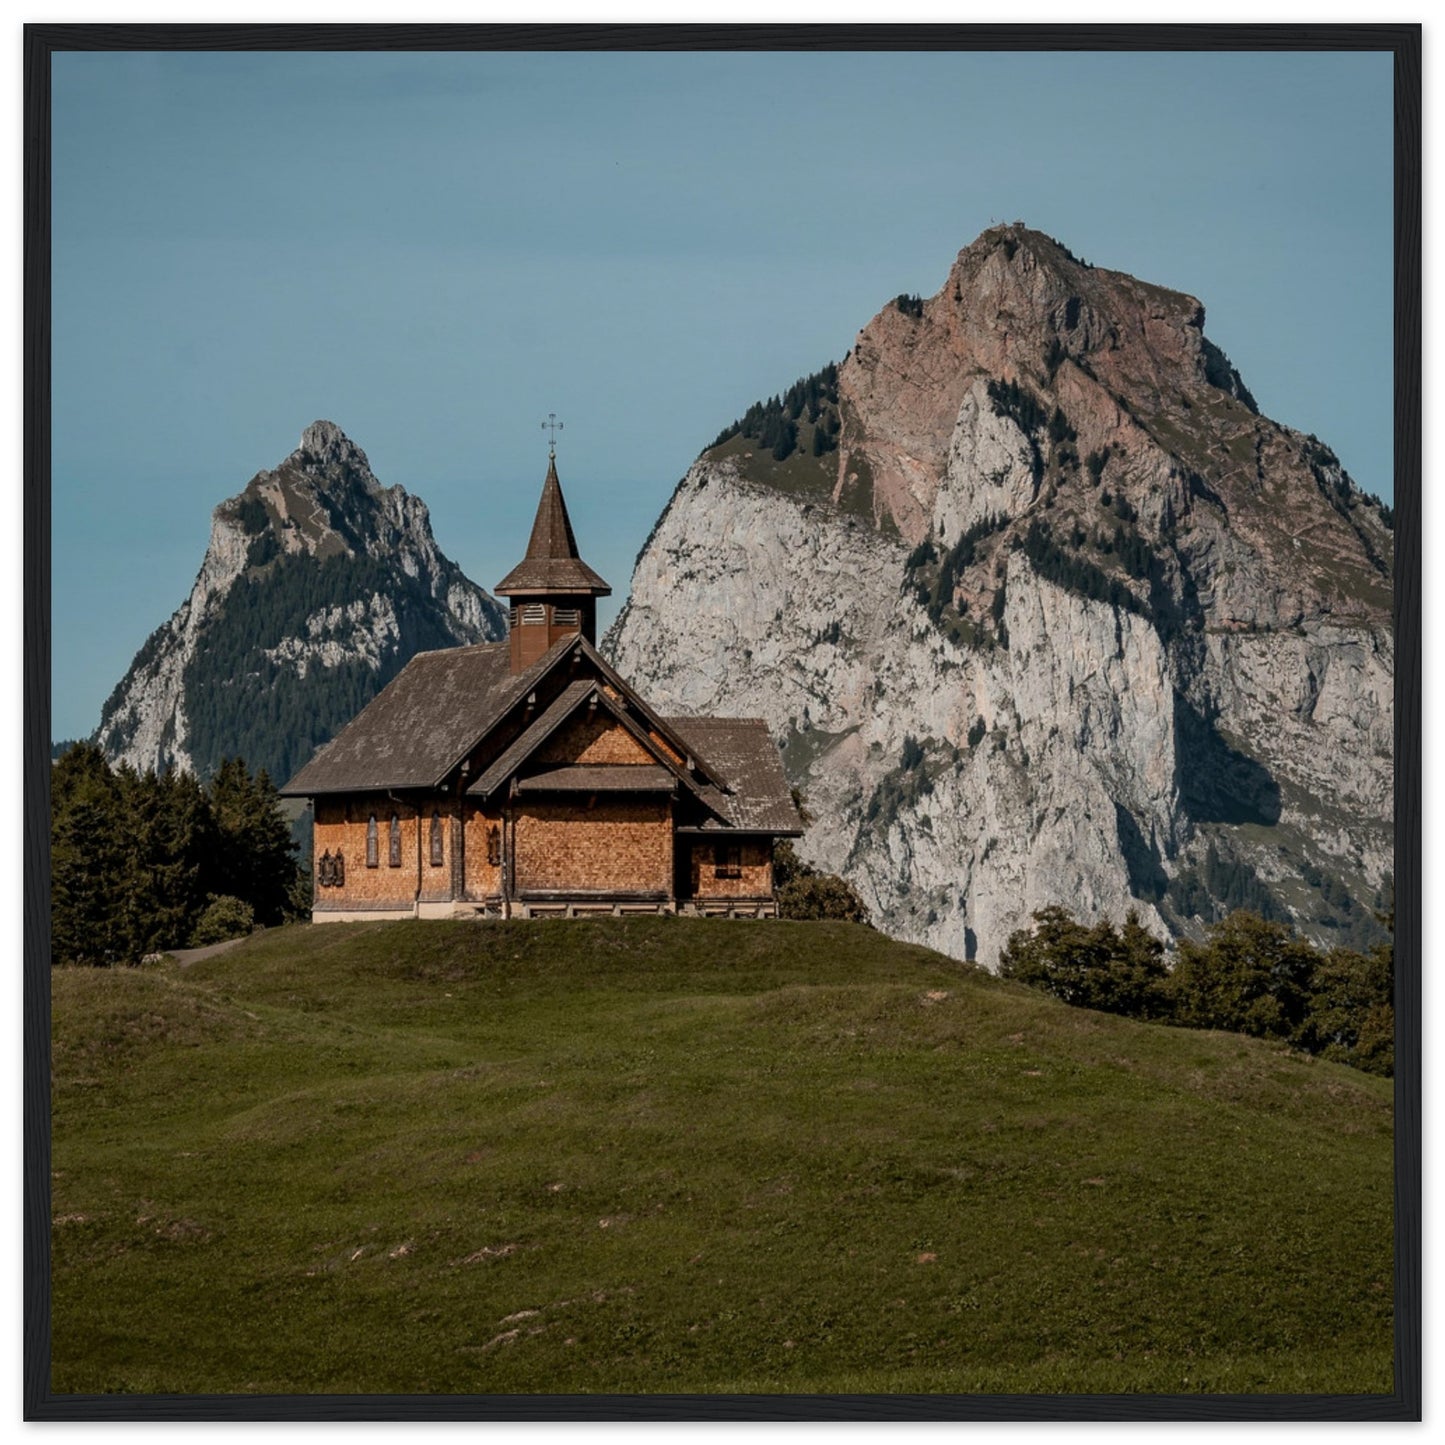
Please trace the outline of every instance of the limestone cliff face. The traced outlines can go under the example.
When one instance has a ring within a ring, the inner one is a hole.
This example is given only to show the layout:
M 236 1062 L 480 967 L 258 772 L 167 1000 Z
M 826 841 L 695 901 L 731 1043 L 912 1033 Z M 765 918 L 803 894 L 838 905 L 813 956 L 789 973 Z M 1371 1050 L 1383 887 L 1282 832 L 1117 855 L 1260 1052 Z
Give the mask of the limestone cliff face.
M 507 631 L 504 610 L 440 552 L 432 535 L 426 505 L 399 485 L 386 488 L 374 477 L 364 452 L 328 421 L 307 426 L 298 448 L 273 470 L 261 472 L 237 495 L 214 509 L 208 549 L 189 597 L 149 639 L 104 707 L 96 739 L 112 760 L 146 768 L 208 772 L 223 756 L 240 754 L 281 781 L 420 649 L 500 639 Z
M 1158 934 L 1188 932 L 1242 903 L 1288 918 L 1318 940 L 1365 939 L 1391 866 L 1392 735 L 1391 537 L 1388 512 L 1354 486 L 1326 446 L 1261 417 L 1237 373 L 1203 333 L 1203 309 L 1194 299 L 1080 263 L 1054 242 L 1022 227 L 999 227 L 965 249 L 936 297 L 887 307 L 865 328 L 830 389 L 807 388 L 795 414 L 726 434 L 688 471 L 638 561 L 628 601 L 603 645 L 659 706 L 767 716 L 814 820 L 799 852 L 856 884 L 887 931 L 989 963 L 1033 909 L 1059 902 L 1089 920 L 1135 909 Z

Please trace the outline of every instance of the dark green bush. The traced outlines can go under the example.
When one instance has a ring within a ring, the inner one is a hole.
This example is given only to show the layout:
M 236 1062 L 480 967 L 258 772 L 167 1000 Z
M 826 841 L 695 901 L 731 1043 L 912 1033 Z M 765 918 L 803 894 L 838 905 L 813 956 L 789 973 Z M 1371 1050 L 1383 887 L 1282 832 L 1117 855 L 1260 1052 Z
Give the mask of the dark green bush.
M 1239 909 L 1211 927 L 1202 943 L 1182 939 L 1172 973 L 1165 964 L 1163 945 L 1147 933 L 1132 910 L 1120 931 L 1108 920 L 1086 927 L 1059 906 L 1034 912 L 1035 927 L 1014 931 L 1000 957 L 1000 974 L 1046 991 L 1073 1005 L 1186 1027 L 1224 1030 L 1277 1040 L 1304 1051 L 1382 1075 L 1394 1074 L 1393 944 L 1381 944 L 1365 954 L 1344 948 L 1320 952 L 1285 924 Z M 1393 927 L 1393 915 L 1381 914 L 1382 926 Z
M 774 855 L 774 881 L 777 893 L 779 917 L 796 920 L 833 920 L 870 924 L 868 909 L 851 885 L 838 876 L 824 873 L 799 859 L 791 843 L 783 839 L 776 845 Z
M 1107 919 L 1089 928 L 1078 923 L 1063 908 L 1053 907 L 1034 912 L 1035 929 L 1014 932 L 1000 957 L 1000 975 L 1046 990 L 1072 1005 L 1144 1019 L 1164 1018 L 1171 1010 L 1163 945 L 1146 931 L 1132 909 L 1121 932 Z
M 190 938 L 191 947 L 201 947 L 248 935 L 254 926 L 254 912 L 251 905 L 231 895 L 220 895 L 213 898 L 202 913 Z

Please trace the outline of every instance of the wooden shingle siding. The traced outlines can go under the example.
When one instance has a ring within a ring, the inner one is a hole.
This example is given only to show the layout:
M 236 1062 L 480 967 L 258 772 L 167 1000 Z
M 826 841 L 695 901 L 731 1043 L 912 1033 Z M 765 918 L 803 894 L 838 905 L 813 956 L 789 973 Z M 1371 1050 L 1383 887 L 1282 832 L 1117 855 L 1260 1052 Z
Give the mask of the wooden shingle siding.
M 773 894 L 771 839 L 761 838 L 728 839 L 725 835 L 716 842 L 705 838 L 678 839 L 678 847 L 690 847 L 689 874 L 693 899 L 710 899 L 771 898 Z M 723 876 L 719 876 L 716 849 L 730 846 L 735 852 L 737 867 L 724 869 Z
M 421 882 L 420 899 L 424 902 L 446 902 L 454 897 L 451 862 L 451 854 L 454 846 L 452 820 L 456 812 L 456 804 L 450 800 L 424 804 L 421 810 Z M 433 863 L 433 839 L 441 846 L 439 862 Z M 435 815 L 438 828 L 434 836 L 432 820 Z M 415 871 L 415 858 L 411 864 Z
M 668 800 L 608 798 L 586 809 L 575 802 L 526 802 L 516 809 L 516 886 L 519 897 L 531 892 L 654 894 L 671 898 L 673 889 L 673 835 Z
M 320 798 L 316 803 L 313 837 L 313 872 L 322 853 L 341 853 L 345 861 L 344 884 L 340 887 L 316 887 L 314 896 L 316 909 L 408 908 L 416 902 L 418 888 L 417 865 L 418 823 L 417 810 L 411 803 L 386 800 Z M 380 866 L 371 869 L 365 865 L 368 820 L 375 811 L 381 838 Z M 398 816 L 400 836 L 400 867 L 388 867 L 388 831 L 393 810 Z
M 531 764 L 538 765 L 563 763 L 582 764 L 651 764 L 654 758 L 609 712 L 594 716 L 580 715 L 572 720 L 532 755 Z
M 498 862 L 489 861 L 489 835 L 494 828 L 497 832 L 497 843 L 500 847 L 502 820 L 499 808 L 482 808 L 468 802 L 464 815 L 464 898 L 479 901 L 500 896 L 502 889 L 501 867 Z

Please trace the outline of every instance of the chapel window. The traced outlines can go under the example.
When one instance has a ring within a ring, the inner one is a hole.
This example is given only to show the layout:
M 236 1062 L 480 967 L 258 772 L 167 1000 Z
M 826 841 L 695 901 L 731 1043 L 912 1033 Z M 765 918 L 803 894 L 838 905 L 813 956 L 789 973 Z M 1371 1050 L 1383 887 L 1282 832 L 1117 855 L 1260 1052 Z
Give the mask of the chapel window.
M 401 826 L 398 813 L 394 811 L 391 816 L 389 831 L 389 866 L 396 868 L 401 866 Z
M 442 819 L 435 809 L 431 817 L 429 838 L 430 846 L 430 862 L 433 867 L 443 866 L 444 856 L 443 831 Z
M 366 867 L 375 869 L 378 865 L 378 820 L 374 812 L 369 815 L 366 838 Z
M 331 886 L 332 878 L 332 860 L 329 850 L 321 855 L 317 862 L 316 874 L 318 886 L 325 887 Z
M 494 825 L 489 828 L 486 837 L 487 861 L 489 866 L 498 867 L 501 861 L 501 846 L 499 829 Z
M 714 847 L 714 873 L 716 878 L 742 878 L 740 845 L 733 843 L 716 843 Z
M 345 878 L 344 858 L 339 849 L 332 859 L 331 868 L 331 881 L 333 886 L 339 887 L 344 886 Z

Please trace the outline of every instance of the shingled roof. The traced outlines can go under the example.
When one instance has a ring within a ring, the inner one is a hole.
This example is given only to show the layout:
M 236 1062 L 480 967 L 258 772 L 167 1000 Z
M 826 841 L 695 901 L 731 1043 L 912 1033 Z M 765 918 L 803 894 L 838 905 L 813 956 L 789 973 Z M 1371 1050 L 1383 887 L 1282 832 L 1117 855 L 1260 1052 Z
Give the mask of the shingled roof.
M 304 797 L 395 789 L 433 788 L 446 778 L 499 721 L 574 650 L 595 662 L 603 677 L 573 679 L 467 790 L 474 795 L 490 792 L 506 781 L 557 727 L 595 692 L 598 702 L 642 738 L 647 730 L 601 687 L 603 680 L 622 688 L 640 716 L 692 755 L 693 771 L 674 765 L 629 765 L 600 772 L 597 767 L 552 770 L 545 786 L 604 791 L 625 783 L 652 790 L 670 776 L 685 784 L 717 817 L 701 825 L 704 831 L 738 830 L 797 836 L 803 829 L 774 743 L 763 719 L 699 717 L 662 718 L 653 713 L 579 634 L 559 641 L 524 673 L 512 675 L 508 644 L 484 644 L 417 654 L 380 694 L 279 791 L 283 796 Z
M 335 793 L 435 786 L 518 698 L 526 693 L 551 666 L 579 640 L 573 637 L 561 640 L 522 674 L 511 675 L 508 643 L 488 643 L 416 654 L 392 681 L 280 790 L 281 795 L 307 797 Z
M 557 697 L 491 764 L 467 790 L 471 795 L 486 796 L 504 784 L 518 766 L 558 728 L 596 687 L 596 679 L 589 678 L 569 683 Z
M 588 765 L 566 765 L 519 779 L 517 785 L 519 793 L 594 792 L 637 792 L 670 793 L 676 788 L 676 780 L 666 768 L 657 765 L 639 764 L 592 764 Z
M 803 829 L 775 744 L 763 718 L 677 717 L 665 719 L 670 727 L 700 753 L 704 753 L 715 768 L 728 780 L 728 790 L 707 786 L 698 789 L 699 796 L 735 829 L 800 837 Z M 705 831 L 722 831 L 726 825 L 709 821 L 702 826 Z
M 502 596 L 538 593 L 583 593 L 599 596 L 610 595 L 610 586 L 597 573 L 581 560 L 555 466 L 555 458 L 551 458 L 525 557 L 493 591 Z

